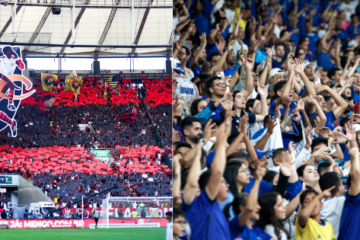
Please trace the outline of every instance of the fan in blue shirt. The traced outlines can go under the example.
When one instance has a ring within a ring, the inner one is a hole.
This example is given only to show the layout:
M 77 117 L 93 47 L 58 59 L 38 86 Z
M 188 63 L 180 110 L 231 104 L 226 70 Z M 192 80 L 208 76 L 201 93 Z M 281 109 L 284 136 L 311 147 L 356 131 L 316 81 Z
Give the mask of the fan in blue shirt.
M 360 219 L 360 177 L 359 173 L 360 169 L 359 160 L 359 149 L 358 149 L 355 137 L 355 131 L 348 127 L 347 132 L 348 141 L 350 139 L 350 144 L 354 147 L 349 150 L 349 154 L 351 157 L 351 163 L 350 174 L 348 180 L 348 191 L 345 195 L 346 200 L 345 201 L 342 214 L 341 216 L 338 240 L 353 240 L 357 239 L 360 233 L 360 229 L 358 226 Z
M 315 88 L 318 93 L 320 93 L 316 95 L 316 99 L 321 108 L 325 114 L 327 118 L 327 120 L 324 126 L 328 128 L 332 131 L 336 127 L 334 123 L 334 121 L 344 114 L 345 110 L 347 112 L 348 104 L 339 94 L 329 87 L 325 85 L 315 85 Z M 337 106 L 332 111 L 328 111 L 328 102 L 332 100 L 333 98 Z M 318 115 L 314 113 L 315 109 L 314 107 L 310 112 L 308 107 L 307 108 L 309 118 L 310 117 L 316 115 Z M 321 92 L 325 92 L 324 91 L 330 94 L 331 98 L 328 98 L 326 102 L 325 99 Z
M 242 193 L 237 196 L 234 200 L 232 205 L 235 214 L 237 214 L 230 222 L 229 224 L 231 236 L 231 239 L 239 238 L 244 239 L 271 240 L 276 240 L 273 238 L 263 230 L 260 228 L 253 226 L 253 222 L 259 220 L 259 216 L 260 206 L 258 203 L 258 194 L 260 183 L 264 175 L 266 170 L 260 167 L 255 170 L 255 181 L 252 189 L 250 194 L 246 194 Z M 226 209 L 223 210 L 226 212 Z
M 185 212 L 187 220 L 192 227 L 191 240 L 203 240 L 207 239 L 212 240 L 231 240 L 229 226 L 224 214 L 221 209 L 219 204 L 227 198 L 228 185 L 223 177 L 226 161 L 226 140 L 230 132 L 230 130 L 223 123 L 218 129 L 216 149 L 217 148 L 212 165 L 217 167 L 208 170 L 200 175 L 201 169 L 201 165 L 200 161 L 201 155 L 201 148 L 198 148 L 194 161 L 189 171 L 183 191 L 183 196 L 182 207 Z M 201 190 L 200 195 L 198 195 L 199 191 L 199 186 Z

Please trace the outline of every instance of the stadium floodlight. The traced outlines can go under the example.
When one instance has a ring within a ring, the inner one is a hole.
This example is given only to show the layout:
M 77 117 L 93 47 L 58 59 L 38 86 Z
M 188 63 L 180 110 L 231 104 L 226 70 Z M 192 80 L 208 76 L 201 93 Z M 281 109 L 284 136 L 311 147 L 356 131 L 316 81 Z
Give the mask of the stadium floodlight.
M 154 228 L 162 226 L 168 222 L 165 220 L 167 211 L 172 211 L 172 197 L 108 197 L 102 200 L 102 205 L 98 224 L 98 228 Z M 90 224 L 89 227 L 94 228 L 96 224 Z

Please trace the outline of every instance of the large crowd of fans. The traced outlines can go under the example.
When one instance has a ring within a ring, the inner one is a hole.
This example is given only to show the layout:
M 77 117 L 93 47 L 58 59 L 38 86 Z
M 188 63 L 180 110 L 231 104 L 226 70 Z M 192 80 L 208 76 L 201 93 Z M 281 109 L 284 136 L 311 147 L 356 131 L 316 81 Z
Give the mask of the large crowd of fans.
M 104 82 L 98 79 L 85 78 L 80 95 L 75 97 L 72 92 L 64 91 L 62 84 L 56 85 L 50 93 L 42 90 L 41 84 L 33 84 L 37 91 L 33 96 L 23 101 L 18 111 L 16 119 L 18 123 L 18 134 L 16 138 L 11 137 L 8 130 L 1 132 L 0 139 L 1 150 L 0 157 L 0 173 L 20 174 L 55 202 L 58 207 L 81 208 L 81 203 L 73 204 L 80 201 L 83 195 L 101 194 L 85 201 L 86 208 L 91 208 L 95 203 L 101 208 L 102 200 L 108 196 L 130 196 L 141 197 L 172 196 L 172 170 L 163 162 L 164 154 L 171 152 L 171 135 L 165 129 L 161 139 L 164 143 L 164 149 L 160 148 L 154 133 L 156 127 L 166 125 L 169 129 L 171 125 L 167 119 L 171 119 L 171 80 L 146 80 L 142 90 L 142 95 L 138 95 L 139 89 L 128 79 L 120 79 L 116 89 L 107 84 L 107 94 L 104 95 Z M 55 98 L 55 102 L 50 111 L 44 114 L 37 105 L 45 95 L 50 95 Z M 99 159 L 91 152 L 98 149 L 108 149 L 114 161 Z M 10 199 L 2 193 L 0 209 L 9 209 Z M 154 88 L 163 93 L 162 98 L 153 98 L 157 94 L 149 90 Z M 134 119 L 123 119 L 124 114 L 132 114 L 135 108 L 136 113 Z M 88 124 L 86 128 L 80 129 L 81 124 Z M 156 124 L 152 126 L 149 115 Z
M 266 1 L 256 0 L 198 0 L 192 1 L 174 0 L 173 90 L 174 208 L 173 219 L 174 239 L 277 239 L 281 240 L 294 239 L 357 239 L 359 232 L 358 223 L 360 204 L 360 167 L 359 163 L 360 131 L 359 101 L 360 81 L 359 67 L 360 59 L 360 7 L 358 1 L 344 0 L 270 0 Z

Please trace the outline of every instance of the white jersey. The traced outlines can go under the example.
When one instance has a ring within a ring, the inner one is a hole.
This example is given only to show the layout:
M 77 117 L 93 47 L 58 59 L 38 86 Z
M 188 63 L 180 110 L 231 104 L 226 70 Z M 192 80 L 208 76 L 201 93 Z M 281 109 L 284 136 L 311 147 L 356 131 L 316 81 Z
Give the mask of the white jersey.
M 171 221 L 167 223 L 166 238 L 166 240 L 172 240 L 173 238 L 173 222 Z
M 183 78 L 176 77 L 177 84 L 174 97 L 175 97 L 179 96 L 179 100 L 182 100 L 183 104 L 182 105 L 183 110 L 186 109 L 186 113 L 189 114 L 190 114 L 190 108 L 192 101 L 194 101 L 196 99 L 197 95 L 196 89 L 194 84 L 190 81 Z
M 336 240 L 339 234 L 340 221 L 342 214 L 344 204 L 345 200 L 345 196 L 336 196 L 336 197 L 328 199 L 324 199 L 323 202 L 323 207 L 322 207 L 320 212 L 321 216 L 321 219 L 328 221 L 332 226 Z
M 0 73 L 6 76 L 9 76 L 14 74 L 15 69 L 17 66 L 16 62 L 17 62 L 18 59 L 14 59 L 16 58 L 12 56 L 13 57 L 9 59 L 5 56 L 1 56 L 3 57 L 0 57 Z

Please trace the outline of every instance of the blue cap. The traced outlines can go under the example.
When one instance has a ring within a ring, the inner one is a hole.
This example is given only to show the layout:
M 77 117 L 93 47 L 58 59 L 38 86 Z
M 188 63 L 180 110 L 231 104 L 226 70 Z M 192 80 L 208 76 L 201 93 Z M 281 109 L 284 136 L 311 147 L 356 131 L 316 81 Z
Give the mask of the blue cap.
M 175 71 L 179 73 L 184 74 L 184 70 L 185 69 L 181 68 L 181 63 L 176 63 L 176 66 L 174 68 Z
M 257 156 L 258 160 L 259 159 L 265 156 L 268 152 L 269 151 L 263 151 L 256 149 L 255 149 Z

